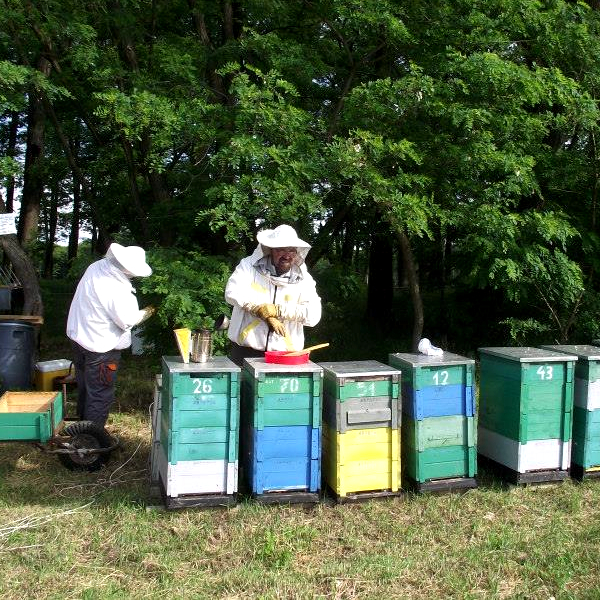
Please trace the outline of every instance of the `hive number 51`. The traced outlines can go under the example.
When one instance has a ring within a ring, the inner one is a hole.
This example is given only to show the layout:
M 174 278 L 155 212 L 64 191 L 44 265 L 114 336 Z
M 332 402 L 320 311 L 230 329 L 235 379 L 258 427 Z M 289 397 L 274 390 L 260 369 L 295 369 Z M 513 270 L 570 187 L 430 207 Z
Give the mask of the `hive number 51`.
M 540 366 L 539 366 L 536 372 L 539 376 L 541 380 L 551 380 L 553 376 L 553 370 L 552 366 L 542 365 Z
M 193 379 L 195 385 L 194 394 L 207 394 L 212 392 L 212 379 Z
M 443 371 L 435 372 L 433 375 L 433 380 L 436 386 L 437 385 L 446 385 L 448 381 L 449 374 L 448 371 L 444 370 Z

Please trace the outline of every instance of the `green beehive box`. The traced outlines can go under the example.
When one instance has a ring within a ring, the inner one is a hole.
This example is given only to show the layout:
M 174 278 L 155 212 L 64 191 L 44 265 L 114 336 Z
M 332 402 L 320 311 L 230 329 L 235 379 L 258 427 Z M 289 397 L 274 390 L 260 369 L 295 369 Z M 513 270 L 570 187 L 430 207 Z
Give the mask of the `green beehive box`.
M 430 448 L 435 448 L 457 446 L 464 446 L 471 447 L 476 445 L 476 430 L 474 417 L 466 417 L 458 416 L 431 417 L 421 420 L 416 420 L 405 416 L 402 422 L 402 444 L 415 452 L 422 452 Z
M 320 366 L 310 361 L 304 364 L 290 365 L 268 363 L 262 358 L 249 358 L 244 360 L 244 366 L 242 372 L 242 403 L 241 410 L 246 424 L 258 429 L 275 426 L 309 426 L 319 429 L 321 422 L 322 370 Z
M 414 451 L 402 441 L 402 470 L 403 480 L 406 476 L 417 483 L 424 483 L 429 481 L 463 477 L 473 478 L 477 473 L 477 458 L 475 446 L 470 447 L 461 445 L 429 448 L 421 452 Z
M 27 392 L 7 391 L 0 398 L 0 441 L 35 441 L 44 443 L 59 432 L 62 426 L 63 414 L 62 394 L 58 392 Z
M 571 439 L 571 420 L 574 392 L 574 364 L 578 357 L 549 350 L 527 347 L 520 348 L 500 347 L 498 348 L 480 348 L 481 363 L 479 405 L 479 430 L 494 432 L 504 437 L 523 443 L 533 440 L 560 439 L 567 441 Z
M 430 386 L 451 385 L 473 386 L 474 360 L 445 351 L 442 356 L 429 356 L 417 353 L 410 354 L 406 353 L 389 354 L 389 364 L 402 370 L 402 383 L 410 386 L 414 392 Z
M 401 371 L 374 360 L 366 361 L 353 361 L 320 363 L 324 370 L 324 392 L 334 399 L 341 402 L 350 399 L 385 397 L 392 399 L 399 399 L 399 387 Z
M 573 418 L 573 432 L 571 462 L 585 469 L 600 470 L 600 410 L 589 411 L 579 407 L 575 407 Z
M 226 357 L 214 357 L 203 363 L 185 363 L 178 357 L 163 357 L 161 405 L 160 441 L 169 464 L 175 465 L 180 462 L 218 460 L 232 463 L 238 460 L 239 446 L 239 386 L 240 368 Z

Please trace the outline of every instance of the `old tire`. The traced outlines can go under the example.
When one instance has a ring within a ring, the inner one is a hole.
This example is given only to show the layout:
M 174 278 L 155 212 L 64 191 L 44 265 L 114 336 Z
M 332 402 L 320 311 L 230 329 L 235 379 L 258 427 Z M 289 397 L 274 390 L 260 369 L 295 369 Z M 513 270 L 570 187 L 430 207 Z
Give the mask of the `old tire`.
M 111 447 L 114 443 L 113 439 L 103 427 L 91 421 L 80 421 L 72 424 L 64 429 L 64 435 L 71 437 L 70 443 L 72 447 L 82 449 L 98 449 Z M 108 460 L 110 452 L 87 454 L 80 454 L 73 452 L 71 453 L 62 453 L 58 455 L 61 462 L 64 466 L 71 470 L 76 470 L 95 471 L 101 468 L 104 463 Z

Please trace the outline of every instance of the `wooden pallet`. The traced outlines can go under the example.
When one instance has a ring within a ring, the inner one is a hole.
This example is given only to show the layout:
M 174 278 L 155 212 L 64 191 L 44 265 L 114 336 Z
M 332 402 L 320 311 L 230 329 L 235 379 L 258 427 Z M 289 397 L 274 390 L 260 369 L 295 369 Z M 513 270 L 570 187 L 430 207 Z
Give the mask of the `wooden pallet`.
M 403 477 L 403 488 L 419 493 L 445 493 L 464 492 L 478 487 L 477 481 L 475 477 L 462 477 L 438 479 L 434 479 L 424 482 L 418 482 L 408 477 Z
M 165 487 L 161 477 L 159 477 L 160 494 L 167 510 L 174 510 L 190 508 L 230 507 L 237 504 L 237 494 L 230 495 L 224 494 L 193 494 L 183 495 L 176 497 L 171 497 L 166 495 Z
M 374 499 L 397 497 L 402 494 L 402 490 L 393 491 L 389 490 L 375 490 L 371 491 L 349 492 L 343 496 L 338 494 L 328 485 L 326 489 L 327 494 L 332 497 L 339 504 L 351 504 L 365 502 Z
M 570 470 L 556 469 L 536 470 L 524 472 L 519 472 L 512 469 L 487 457 L 479 455 L 478 459 L 480 464 L 484 465 L 490 470 L 506 481 L 515 485 L 530 485 L 550 483 L 557 483 L 565 480 L 570 477 Z

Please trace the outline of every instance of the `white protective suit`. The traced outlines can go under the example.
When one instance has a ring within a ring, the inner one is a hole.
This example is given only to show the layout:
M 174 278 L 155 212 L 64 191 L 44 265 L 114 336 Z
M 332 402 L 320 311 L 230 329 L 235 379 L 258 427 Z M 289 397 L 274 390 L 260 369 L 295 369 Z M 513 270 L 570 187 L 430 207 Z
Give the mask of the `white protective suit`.
M 131 346 L 131 328 L 139 322 L 146 313 L 139 308 L 134 289 L 129 279 L 122 270 L 105 257 L 91 264 L 85 272 L 78 285 L 70 307 L 67 325 L 67 336 L 85 349 L 99 354 L 114 349 L 123 349 Z
M 257 263 L 270 251 L 259 244 L 252 255 L 242 259 L 229 279 L 225 291 L 225 299 L 233 308 L 228 334 L 229 339 L 241 346 L 245 346 L 258 350 L 301 350 L 304 346 L 303 325 L 312 326 L 317 324 L 321 317 L 321 301 L 316 291 L 315 281 L 309 273 L 303 260 L 309 248 L 299 249 L 302 263 L 293 270 L 292 282 L 284 281 L 282 277 L 271 276 L 258 268 Z M 262 320 L 243 309 L 243 305 L 252 304 L 259 305 L 264 303 L 271 303 L 281 306 L 281 320 L 286 329 L 288 336 L 284 337 L 269 331 L 268 325 Z

